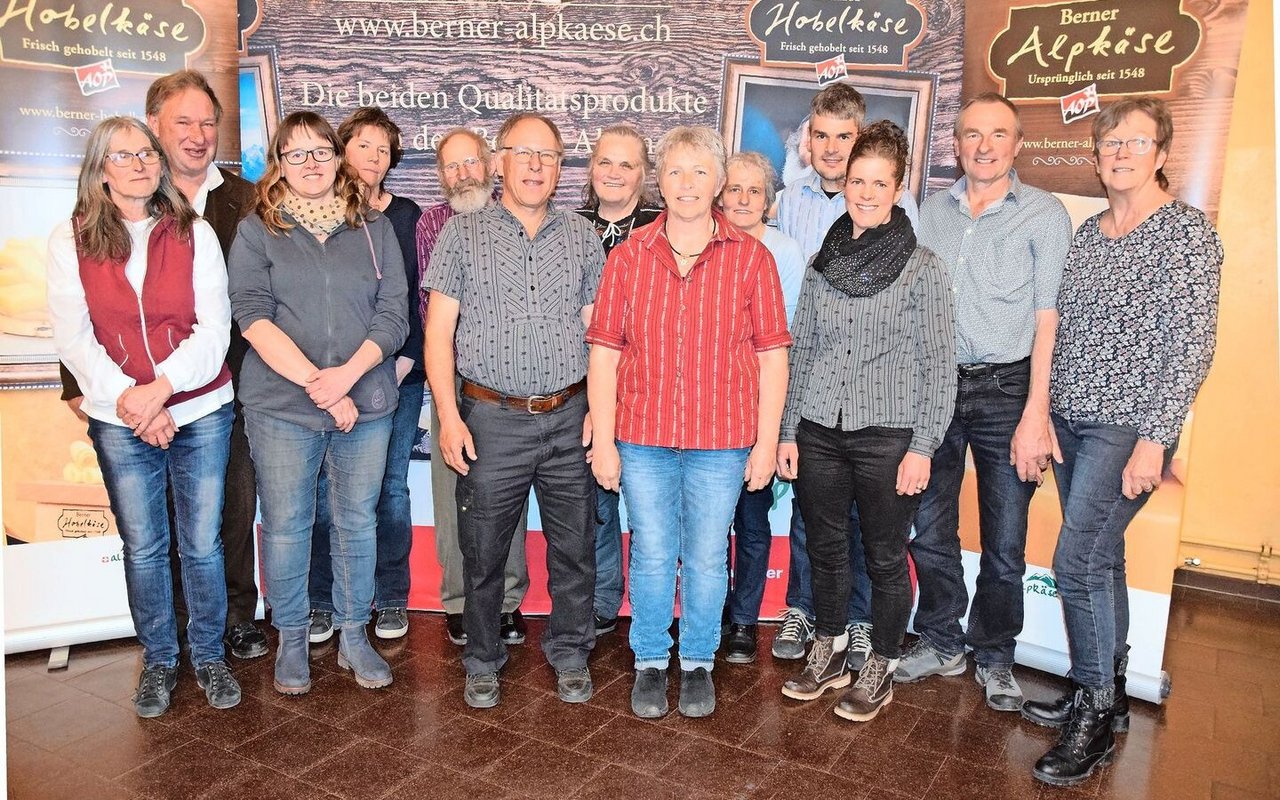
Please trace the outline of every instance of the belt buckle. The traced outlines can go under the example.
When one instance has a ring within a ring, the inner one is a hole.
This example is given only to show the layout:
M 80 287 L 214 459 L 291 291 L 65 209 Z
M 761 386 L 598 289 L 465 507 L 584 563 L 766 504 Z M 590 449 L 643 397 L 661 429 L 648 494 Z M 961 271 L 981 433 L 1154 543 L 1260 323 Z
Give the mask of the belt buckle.
M 550 409 L 540 411 L 534 410 L 533 405 L 536 402 L 544 402 L 553 399 L 552 396 L 536 395 L 532 395 L 526 398 L 526 412 L 532 415 L 547 413 Z

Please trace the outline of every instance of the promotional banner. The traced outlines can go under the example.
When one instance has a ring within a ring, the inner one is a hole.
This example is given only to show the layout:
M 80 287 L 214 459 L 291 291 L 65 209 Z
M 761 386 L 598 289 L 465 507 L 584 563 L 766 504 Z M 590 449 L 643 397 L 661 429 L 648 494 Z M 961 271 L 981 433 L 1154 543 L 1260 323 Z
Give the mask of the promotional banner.
M 847 81 L 866 97 L 869 120 L 889 118 L 905 129 L 912 147 L 907 187 L 917 200 L 949 187 L 958 175 L 951 131 L 963 98 L 990 89 L 1006 94 L 1021 107 L 1026 139 L 1016 166 L 1023 181 L 1059 194 L 1078 223 L 1105 205 L 1093 166 L 1092 116 L 1118 96 L 1148 92 L 1171 102 L 1177 127 L 1167 171 L 1179 196 L 1215 216 L 1246 6 L 1244 0 L 1203 3 L 1174 0 L 1097 0 L 1050 4 L 993 0 L 723 0 L 716 2 L 517 2 L 460 4 L 443 0 L 312 0 L 304 4 L 262 0 L 240 24 L 248 37 L 240 57 L 241 162 L 248 177 L 259 175 L 267 142 L 281 114 L 307 108 L 337 123 L 361 105 L 381 105 L 404 132 L 405 160 L 389 175 L 388 188 L 426 207 L 441 201 L 434 149 L 444 131 L 462 124 L 492 139 L 506 116 L 519 111 L 543 112 L 560 125 L 567 153 L 556 203 L 569 208 L 581 202 L 588 155 L 602 128 L 618 122 L 635 123 L 653 143 L 674 125 L 708 125 L 720 130 L 731 150 L 758 150 L 775 163 L 781 186 L 810 172 L 805 132 L 810 98 L 828 81 Z M 1162 642 L 1188 466 L 1180 454 L 1172 475 L 1131 527 L 1129 562 L 1135 612 L 1151 641 L 1135 642 L 1131 684 L 1142 697 L 1159 699 Z M 1026 582 L 1028 628 L 1019 650 L 1020 661 L 1062 673 L 1067 661 L 1051 562 L 1058 520 L 1056 489 L 1047 482 L 1033 501 Z M 438 608 L 438 574 L 434 554 L 428 461 L 415 461 L 409 475 L 416 529 L 412 607 Z M 12 1 L 0 32 L 61 23 L 58 8 Z M 530 565 L 534 575 L 526 612 L 547 610 L 536 504 L 531 514 Z M 772 617 L 784 606 L 786 539 L 775 542 L 763 616 Z M 976 499 L 971 479 L 963 496 L 961 529 L 971 581 L 977 546 Z M 54 42 L 46 27 L 3 39 L 5 62 L 14 46 L 33 57 L 48 52 L 22 42 Z M 792 504 L 790 487 L 779 483 L 771 518 L 776 537 L 785 537 Z M 167 12 L 165 47 L 173 47 L 179 21 L 189 38 L 197 28 L 176 5 Z M 102 28 L 101 16 L 84 25 L 86 4 L 68 13 L 83 30 Z M 57 170 L 58 160 L 42 154 L 26 168 Z M 23 466 L 19 480 L 48 479 Z M 52 125 L 26 112 L 26 126 Z M 142 43 L 127 50 L 141 60 Z
M 9 0 L 0 3 L 0 136 L 0 428 L 3 434 L 3 497 L 5 544 L 5 648 L 10 651 L 109 638 L 132 633 L 124 587 L 121 547 L 96 458 L 85 428 L 49 387 L 57 384 L 57 366 L 45 296 L 45 250 L 50 230 L 69 217 L 74 206 L 76 181 L 88 136 L 99 121 L 116 114 L 143 117 L 146 91 L 154 78 L 189 66 L 204 73 L 224 104 L 217 162 L 239 169 L 238 60 L 238 21 L 234 5 L 210 0 L 71 3 L 60 0 Z

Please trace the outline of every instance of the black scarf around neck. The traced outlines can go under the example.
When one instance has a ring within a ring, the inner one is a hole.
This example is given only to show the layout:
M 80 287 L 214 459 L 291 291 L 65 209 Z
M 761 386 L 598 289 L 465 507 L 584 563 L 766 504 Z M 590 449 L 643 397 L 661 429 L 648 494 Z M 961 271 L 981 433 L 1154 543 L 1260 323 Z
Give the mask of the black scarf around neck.
M 853 239 L 853 222 L 847 212 L 837 219 L 828 232 L 813 262 L 813 268 L 823 276 L 832 287 L 853 297 L 871 297 L 887 287 L 900 275 L 917 244 L 916 237 L 904 209 L 895 205 L 887 222 L 875 228 L 864 231 L 860 237 Z

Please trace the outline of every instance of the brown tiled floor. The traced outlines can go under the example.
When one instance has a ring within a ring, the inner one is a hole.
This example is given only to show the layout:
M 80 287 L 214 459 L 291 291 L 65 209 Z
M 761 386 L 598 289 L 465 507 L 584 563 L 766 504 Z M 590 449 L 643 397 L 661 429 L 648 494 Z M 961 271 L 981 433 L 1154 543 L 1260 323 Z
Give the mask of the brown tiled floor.
M 382 649 L 395 668 L 395 683 L 388 690 L 364 691 L 337 669 L 333 644 L 313 649 L 313 692 L 289 699 L 271 689 L 271 658 L 234 665 L 247 697 L 234 711 L 208 709 L 189 672 L 183 674 L 170 712 L 158 720 L 138 720 L 129 706 L 140 658 L 133 640 L 74 647 L 69 669 L 48 674 L 43 652 L 7 658 L 9 796 L 15 798 L 284 800 L 337 797 L 352 800 L 487 800 L 491 798 L 780 798 L 826 796 L 842 798 L 1200 798 L 1211 800 L 1280 797 L 1280 606 L 1176 589 L 1165 660 L 1175 691 L 1164 707 L 1136 702 L 1131 732 L 1123 738 L 1115 764 L 1075 791 L 1051 790 L 1032 781 L 1029 768 L 1051 743 L 1054 734 L 985 708 L 969 675 L 896 688 L 894 704 L 865 727 L 844 723 L 830 712 L 836 697 L 804 705 L 782 699 L 778 689 L 791 668 L 766 655 L 773 628 L 762 628 L 761 657 L 754 666 L 718 666 L 719 709 L 709 720 L 687 720 L 674 713 L 656 724 L 629 715 L 630 657 L 622 631 L 602 638 L 592 664 L 597 696 L 586 706 L 567 706 L 554 698 L 554 679 L 535 644 L 542 622 L 532 619 L 530 642 L 513 650 L 500 707 L 485 712 L 462 703 L 459 652 L 445 641 L 442 616 L 414 613 L 409 636 Z M 1061 690 L 1063 680 L 1018 668 L 1027 694 L 1042 696 Z

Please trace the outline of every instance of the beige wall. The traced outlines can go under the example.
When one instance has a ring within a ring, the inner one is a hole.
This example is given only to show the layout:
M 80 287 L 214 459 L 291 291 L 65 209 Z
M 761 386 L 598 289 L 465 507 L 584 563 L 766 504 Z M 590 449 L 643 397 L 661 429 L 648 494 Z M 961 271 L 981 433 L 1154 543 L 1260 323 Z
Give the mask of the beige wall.
M 1201 558 L 1205 565 L 1255 572 L 1259 566 L 1258 550 L 1272 545 L 1280 558 L 1280 365 L 1277 308 L 1276 162 L 1272 3 L 1257 0 L 1250 2 L 1230 132 L 1218 226 L 1225 248 L 1217 353 L 1212 371 L 1197 401 L 1188 442 L 1188 473 L 1180 556 Z M 1216 542 L 1254 551 L 1240 553 L 1199 543 Z M 1280 584 L 1280 560 L 1272 567 L 1270 581 Z

